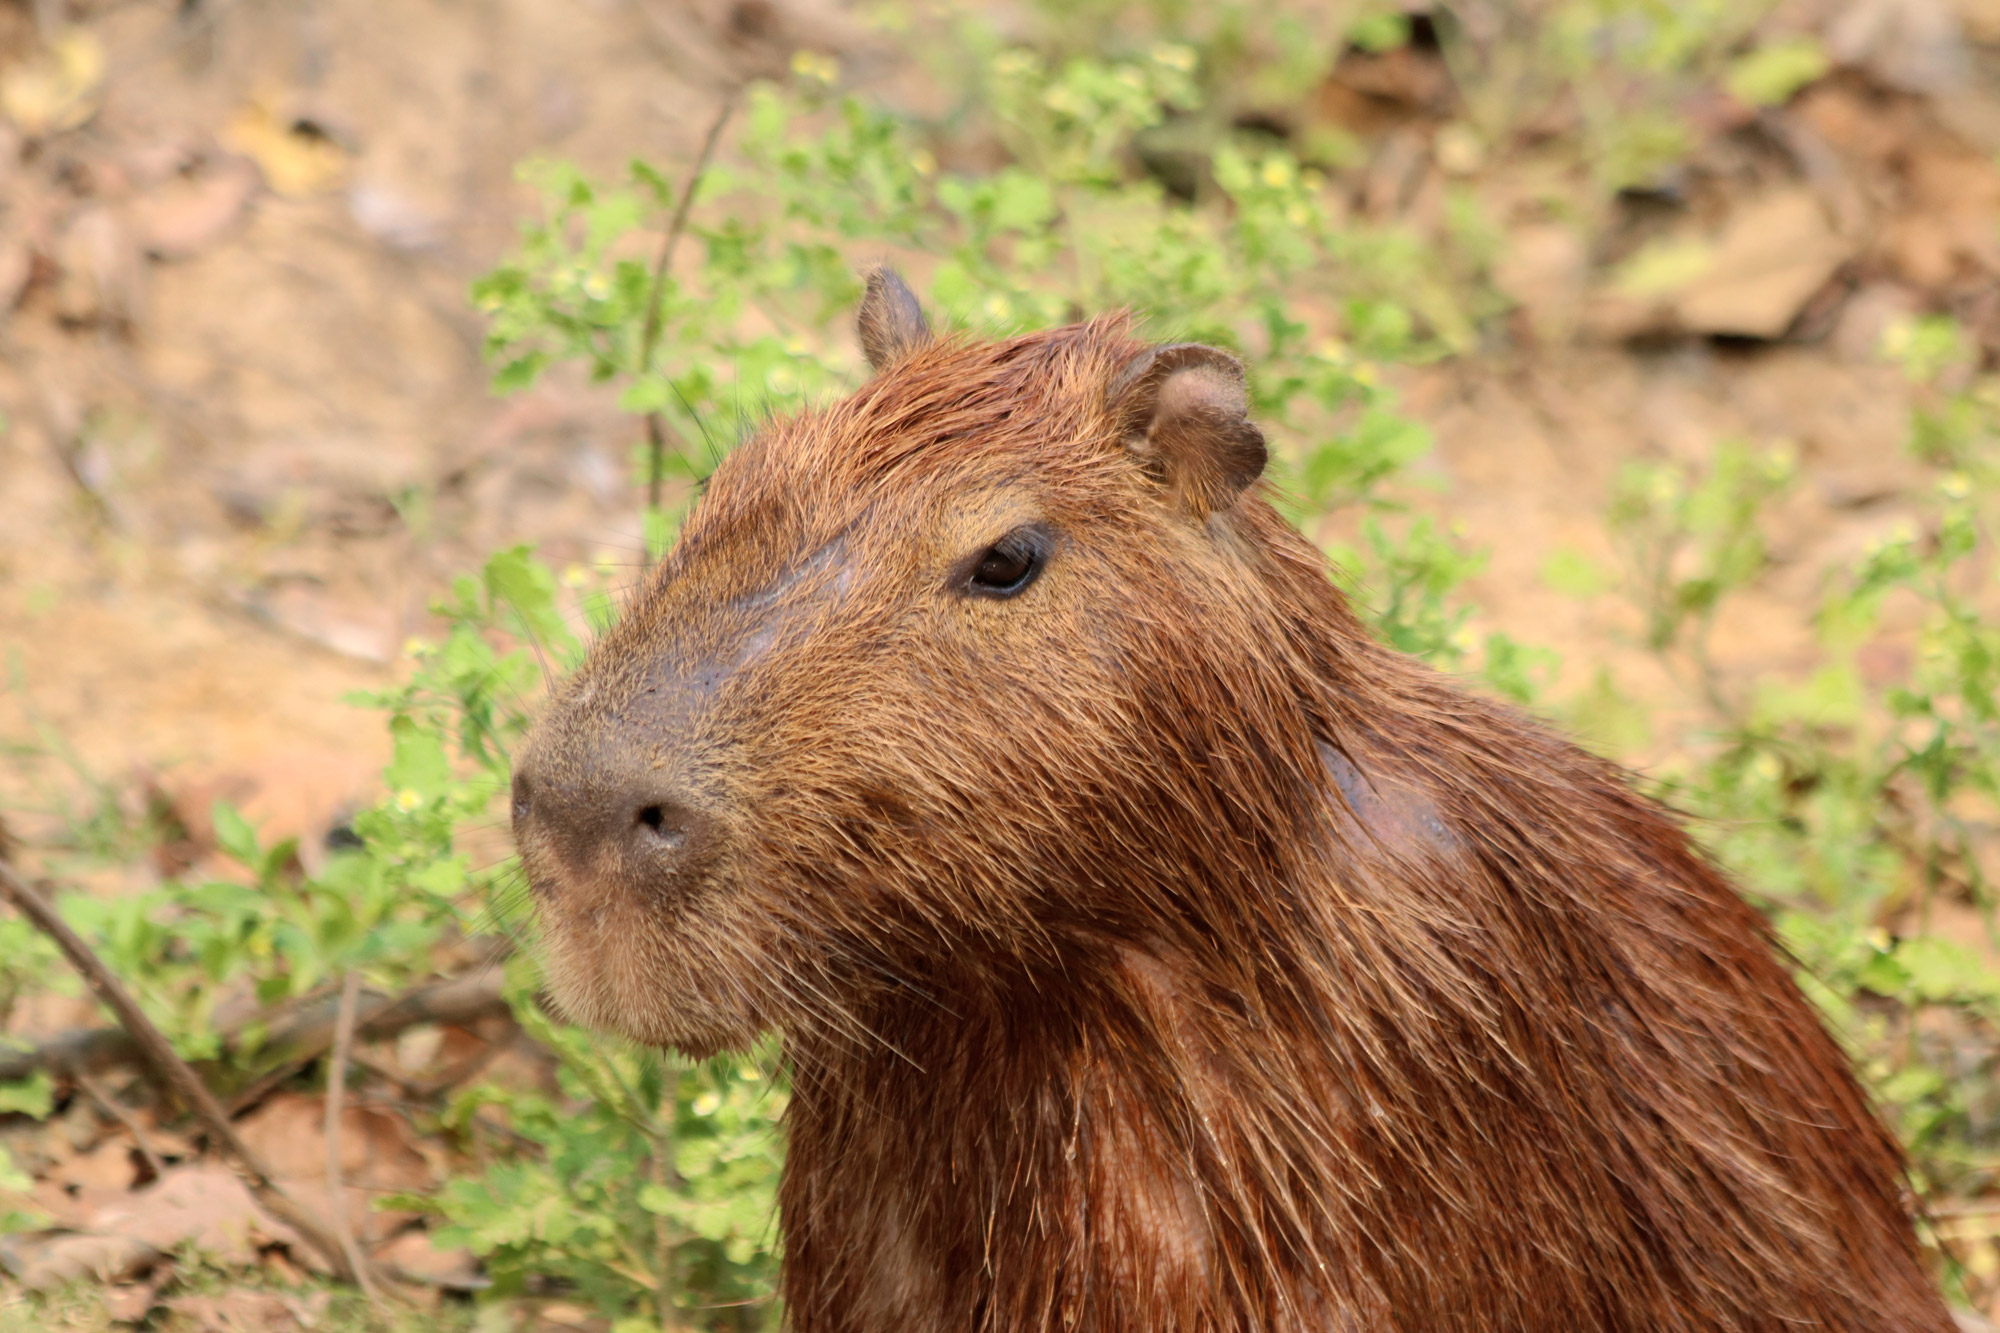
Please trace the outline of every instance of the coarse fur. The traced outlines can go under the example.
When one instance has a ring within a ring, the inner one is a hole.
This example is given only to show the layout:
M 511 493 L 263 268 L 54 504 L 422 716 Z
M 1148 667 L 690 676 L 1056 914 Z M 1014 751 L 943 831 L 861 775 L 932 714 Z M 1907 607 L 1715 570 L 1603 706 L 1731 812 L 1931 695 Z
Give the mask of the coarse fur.
M 699 1055 L 782 1030 L 794 1082 L 781 1200 L 787 1320 L 798 1333 L 1271 1330 L 1928 1330 L 1953 1326 L 1919 1259 L 1898 1148 L 1774 951 L 1762 920 L 1624 772 L 1371 639 L 1328 578 L 1323 559 L 1249 484 L 1263 457 L 1231 358 L 1146 347 L 1120 317 L 989 343 L 910 331 L 911 302 L 876 308 L 871 353 L 886 368 L 847 400 L 770 425 L 722 462 L 674 549 L 551 706 L 517 774 L 516 825 L 544 924 L 551 989 L 577 1019 Z M 1050 543 L 1040 576 L 1015 596 L 978 596 L 966 570 L 1007 533 L 1032 529 Z

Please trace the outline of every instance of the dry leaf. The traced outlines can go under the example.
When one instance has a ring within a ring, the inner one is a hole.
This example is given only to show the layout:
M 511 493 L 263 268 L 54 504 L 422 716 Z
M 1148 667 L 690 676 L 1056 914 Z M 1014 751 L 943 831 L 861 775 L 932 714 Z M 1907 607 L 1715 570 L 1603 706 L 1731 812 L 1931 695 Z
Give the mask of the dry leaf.
M 1885 227 L 1880 244 L 1892 267 L 1908 282 L 1936 293 L 1960 283 L 1984 283 L 2000 272 L 2000 171 L 1990 158 L 1942 135 L 1930 135 L 1907 147 L 1902 160 L 1907 193 L 1902 214 Z
M 258 1246 L 270 1240 L 290 1240 L 290 1232 L 264 1214 L 240 1179 L 228 1168 L 208 1163 L 168 1169 L 153 1185 L 99 1209 L 89 1222 L 92 1233 L 135 1239 L 163 1252 L 187 1242 L 231 1267 L 254 1263 Z
M 135 202 L 131 212 L 139 243 L 148 254 L 167 260 L 196 254 L 219 238 L 242 217 L 257 188 L 257 177 L 250 165 L 237 159 L 214 165 L 192 177 L 173 177 Z
M 1807 301 L 1849 256 L 1852 248 L 1835 233 L 1816 197 L 1803 187 L 1778 191 L 1738 208 L 1717 238 L 1707 271 L 1681 291 L 1674 303 L 1682 326 L 1692 332 L 1775 339 L 1786 331 Z
M 392 1273 L 428 1286 L 461 1291 L 476 1290 L 486 1285 L 474 1256 L 466 1249 L 440 1250 L 427 1230 L 411 1230 L 397 1236 L 374 1251 L 373 1259 Z
M 81 210 L 69 223 L 56 242 L 55 258 L 59 273 L 56 289 L 56 308 L 63 319 L 78 324 L 129 324 L 137 321 L 141 306 L 142 276 L 138 253 L 124 224 L 110 208 L 95 205 Z
M 376 603 L 343 607 L 322 589 L 303 583 L 289 583 L 251 593 L 247 599 L 252 613 L 344 657 L 376 664 L 387 664 L 394 661 L 401 647 L 393 614 Z
M 35 1232 L 0 1237 L 0 1266 L 29 1291 L 48 1291 L 87 1277 L 107 1282 L 125 1280 L 148 1270 L 163 1257 L 163 1251 L 132 1235 L 61 1232 Z
M 279 114 L 267 100 L 253 100 L 236 113 L 220 135 L 226 146 L 256 163 L 270 189 L 283 197 L 300 198 L 319 193 L 340 184 L 348 170 L 348 155 L 336 142 L 304 120 Z
M 373 1200 L 388 1192 L 429 1190 L 433 1181 L 429 1166 L 415 1145 L 415 1134 L 402 1118 L 375 1107 L 351 1104 L 342 1107 L 340 1155 L 349 1221 L 357 1238 L 371 1244 L 387 1238 L 416 1218 L 413 1214 L 376 1210 Z M 326 1183 L 325 1103 L 322 1097 L 286 1094 L 274 1097 L 239 1125 L 244 1141 L 261 1156 L 284 1189 L 304 1206 L 326 1216 L 329 1199 Z
M 106 61 L 102 45 L 93 34 L 81 29 L 71 29 L 59 35 L 44 49 L 0 71 L 0 109 L 26 136 L 37 137 L 75 128 L 87 122 L 98 110 Z
M 153 1284 L 115 1286 L 104 1292 L 104 1307 L 107 1318 L 113 1322 L 137 1324 L 143 1322 L 156 1304 L 158 1288 Z
M 188 1327 L 203 1333 L 286 1333 L 291 1330 L 312 1329 L 320 1323 L 328 1304 L 328 1293 L 321 1292 L 300 1298 L 270 1291 L 235 1289 L 210 1294 L 173 1296 L 166 1304 L 178 1319 L 175 1327 Z
M 134 1163 L 132 1142 L 127 1135 L 121 1133 L 107 1139 L 90 1150 L 70 1156 L 59 1163 L 46 1174 L 49 1179 L 66 1186 L 104 1191 L 129 1192 L 136 1182 L 139 1171 Z
M 1772 339 L 1784 334 L 1810 299 L 1854 252 L 1853 244 L 1836 232 L 1816 196 L 1802 186 L 1773 191 L 1738 206 L 1714 235 L 1673 234 L 1648 245 L 1624 265 L 1608 292 L 1600 293 L 1589 314 L 1598 331 L 1620 337 L 1662 328 L 1692 333 Z
M 1971 67 L 1960 19 L 1949 0 L 1855 0 L 1828 25 L 1827 51 L 1841 64 L 1863 69 L 1883 84 L 1909 92 L 1934 95 L 1965 82 Z
M 1327 81 L 1367 97 L 1435 114 L 1448 110 L 1456 92 L 1449 72 L 1438 52 L 1412 44 L 1401 44 L 1375 54 L 1354 49 L 1343 54 Z

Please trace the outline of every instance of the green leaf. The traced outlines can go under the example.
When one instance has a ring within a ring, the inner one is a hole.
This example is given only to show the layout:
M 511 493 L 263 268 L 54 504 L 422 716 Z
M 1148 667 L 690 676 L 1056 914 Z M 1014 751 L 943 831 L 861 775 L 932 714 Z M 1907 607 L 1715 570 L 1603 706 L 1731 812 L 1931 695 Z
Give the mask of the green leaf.
M 1569 723 L 1588 744 L 1605 753 L 1616 756 L 1630 755 L 1644 748 L 1651 741 L 1651 725 L 1647 712 L 1617 688 L 1608 668 L 1600 666 L 1593 677 L 1591 685 L 1566 709 Z
M 1753 106 L 1776 106 L 1785 103 L 1802 88 L 1824 76 L 1830 68 L 1829 58 L 1817 40 L 1804 36 L 1761 47 L 1737 59 L 1730 68 L 1726 80 L 1728 91 L 1741 101 Z
M 9 1151 L 4 1145 L 0 1145 L 0 1190 L 19 1193 L 25 1193 L 33 1188 L 33 1179 L 16 1165 Z
M 485 586 L 494 599 L 508 603 L 517 614 L 531 639 L 554 650 L 566 660 L 579 654 L 579 644 L 569 629 L 557 604 L 557 581 L 546 565 L 534 558 L 531 546 L 519 545 L 491 556 L 484 569 Z
M 1766 682 L 1759 691 L 1752 717 L 1760 724 L 1768 727 L 1792 721 L 1822 727 L 1855 725 L 1860 719 L 1865 705 L 1865 692 L 1858 674 L 1850 663 L 1835 663 L 1820 668 L 1804 684 L 1791 686 Z
M 430 801 L 444 796 L 453 786 L 450 760 L 438 735 L 423 728 L 410 716 L 398 716 L 389 723 L 394 755 L 384 775 L 393 800 L 400 806 L 414 807 L 417 801 Z
M 1346 32 L 1347 42 L 1362 51 L 1378 54 L 1409 44 L 1411 34 L 1410 19 L 1406 14 L 1391 10 L 1364 17 L 1352 24 Z
M 1572 597 L 1583 598 L 1595 596 L 1606 590 L 1610 583 L 1610 573 L 1603 560 L 1593 558 L 1573 548 L 1563 547 L 1552 553 L 1542 565 L 1541 578 L 1552 589 Z
M 36 1119 L 45 1119 L 52 1111 L 54 1082 L 47 1070 L 38 1070 L 27 1079 L 0 1083 L 0 1114 L 13 1113 L 25 1114 Z M 0 1169 L 7 1166 L 6 1159 L 0 1157 Z M 6 1187 L 6 1180 L 0 1175 L 0 1188 Z
M 1910 991 L 1919 1000 L 1937 1003 L 1963 1003 L 2000 997 L 2000 978 L 1988 969 L 1974 953 L 1960 945 L 1935 937 L 1920 937 L 1899 942 L 1894 953 L 1907 977 Z
M 252 871 L 260 870 L 263 860 L 263 856 L 255 830 L 231 802 L 219 798 L 210 809 L 218 847 L 228 856 Z
M 547 353 L 539 350 L 529 352 L 506 360 L 495 373 L 492 381 L 495 391 L 502 394 L 511 394 L 531 387 L 550 363 L 551 359 Z
M 1018 169 L 1008 169 L 995 178 L 992 208 L 993 225 L 998 229 L 1025 232 L 1038 231 L 1054 218 L 1057 210 L 1054 195 L 1049 183 L 1035 174 Z

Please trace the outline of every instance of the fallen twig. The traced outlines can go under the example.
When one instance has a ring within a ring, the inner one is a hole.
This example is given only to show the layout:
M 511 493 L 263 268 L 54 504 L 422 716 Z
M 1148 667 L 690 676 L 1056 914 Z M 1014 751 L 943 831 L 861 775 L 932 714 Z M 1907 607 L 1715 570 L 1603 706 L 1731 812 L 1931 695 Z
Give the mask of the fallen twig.
M 360 973 L 350 967 L 344 978 L 339 998 L 333 1048 L 328 1062 L 325 1101 L 325 1129 L 330 1221 L 356 1277 L 357 1283 L 372 1304 L 380 1300 L 348 1219 L 341 1161 L 341 1118 L 346 1072 L 353 1040 Z
M 86 469 L 82 454 L 83 445 L 81 427 L 66 430 L 61 420 L 62 414 L 48 399 L 50 395 L 45 390 L 43 408 L 43 427 L 47 444 L 88 511 L 94 525 L 102 531 L 115 532 L 121 528 L 118 514 L 102 488 Z
M 509 1010 L 501 990 L 503 978 L 497 968 L 486 967 L 450 980 L 428 984 L 396 997 L 364 991 L 357 999 L 356 1032 L 362 1040 L 382 1040 L 418 1025 L 470 1026 L 488 1018 L 508 1016 Z M 69 1031 L 25 1051 L 0 1051 L 0 1082 L 24 1079 L 43 1069 L 74 1076 L 94 1074 L 141 1061 L 138 1043 L 122 1027 Z M 330 994 L 302 1007 L 284 1025 L 271 1029 L 259 1045 L 260 1052 L 269 1053 L 279 1066 L 293 1066 L 316 1058 L 332 1044 L 339 998 Z M 240 1043 L 246 1030 L 270 1017 L 254 1015 L 221 1034 L 225 1052 Z
M 287 1225 L 324 1258 L 338 1278 L 358 1282 L 360 1273 L 327 1225 L 283 1192 L 259 1157 L 238 1136 L 219 1103 L 84 940 L 76 934 L 43 896 L 6 863 L 0 863 L 0 896 L 5 896 L 27 920 L 51 939 L 133 1039 L 153 1076 L 194 1114 L 214 1143 L 230 1160 L 256 1198 L 278 1220 Z
M 77 1074 L 74 1081 L 99 1108 L 118 1121 L 131 1135 L 137 1149 L 156 1179 L 165 1173 L 164 1163 L 153 1149 L 147 1136 L 135 1117 L 119 1104 L 111 1094 L 86 1075 Z
M 661 330 L 661 306 L 663 285 L 674 254 L 685 231 L 692 204 L 725 127 L 734 110 L 738 90 L 732 89 L 724 97 L 688 175 L 654 266 L 639 355 L 639 369 L 642 374 L 650 371 Z M 646 413 L 645 424 L 648 449 L 648 509 L 655 512 L 661 507 L 667 426 L 659 408 Z M 653 554 L 648 548 L 642 555 L 642 562 L 649 565 Z

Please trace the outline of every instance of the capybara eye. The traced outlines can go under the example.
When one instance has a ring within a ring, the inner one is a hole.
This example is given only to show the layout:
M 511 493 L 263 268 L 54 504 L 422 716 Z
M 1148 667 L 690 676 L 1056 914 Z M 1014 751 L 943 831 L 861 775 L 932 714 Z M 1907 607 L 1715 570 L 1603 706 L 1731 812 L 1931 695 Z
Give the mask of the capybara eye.
M 985 551 L 974 565 L 968 583 L 969 591 L 983 596 L 1008 597 L 1020 593 L 1036 579 L 1045 561 L 1047 541 L 1044 531 L 1038 527 L 1026 527 L 1010 533 Z

